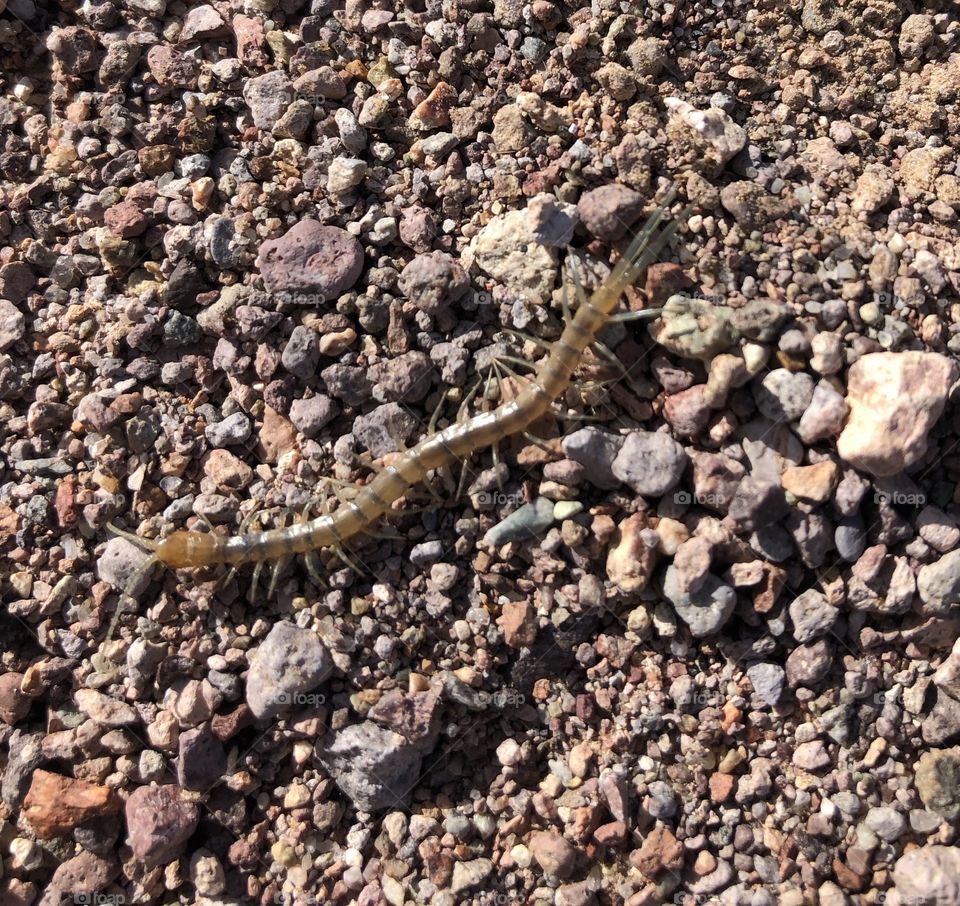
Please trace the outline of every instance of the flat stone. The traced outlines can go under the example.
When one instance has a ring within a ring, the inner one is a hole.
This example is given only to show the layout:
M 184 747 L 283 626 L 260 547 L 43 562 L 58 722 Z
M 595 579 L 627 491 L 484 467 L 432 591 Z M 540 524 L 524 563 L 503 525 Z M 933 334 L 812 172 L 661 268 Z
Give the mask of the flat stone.
M 355 284 L 363 268 L 364 258 L 361 246 L 350 233 L 337 227 L 321 225 L 318 221 L 308 219 L 300 221 L 281 237 L 265 241 L 260 247 L 257 263 L 268 292 L 293 294 L 293 300 L 299 304 L 318 304 L 337 297 Z

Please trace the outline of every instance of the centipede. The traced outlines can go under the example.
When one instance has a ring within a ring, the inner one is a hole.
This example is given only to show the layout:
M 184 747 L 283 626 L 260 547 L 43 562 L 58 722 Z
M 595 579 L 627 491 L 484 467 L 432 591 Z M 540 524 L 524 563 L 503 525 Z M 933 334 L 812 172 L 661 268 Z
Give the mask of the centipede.
M 673 185 L 643 224 L 603 281 L 589 294 L 574 269 L 562 288 L 564 303 L 564 327 L 532 374 L 512 398 L 489 410 L 430 433 L 386 465 L 350 499 L 342 499 L 335 510 L 285 526 L 228 535 L 191 529 L 177 530 L 157 540 L 147 539 L 110 524 L 109 529 L 150 554 L 129 582 L 134 588 L 158 563 L 172 570 L 224 567 L 233 570 L 252 563 L 257 571 L 266 563 L 284 564 L 297 555 L 315 558 L 318 551 L 327 547 L 341 553 L 349 540 L 373 529 L 390 509 L 413 487 L 425 481 L 432 471 L 468 458 L 476 451 L 496 445 L 524 431 L 541 419 L 566 391 L 585 354 L 611 319 L 626 288 L 636 282 L 656 259 L 681 225 L 686 209 L 674 218 L 667 215 L 677 193 Z M 658 309 L 646 309 L 633 315 L 655 317 Z

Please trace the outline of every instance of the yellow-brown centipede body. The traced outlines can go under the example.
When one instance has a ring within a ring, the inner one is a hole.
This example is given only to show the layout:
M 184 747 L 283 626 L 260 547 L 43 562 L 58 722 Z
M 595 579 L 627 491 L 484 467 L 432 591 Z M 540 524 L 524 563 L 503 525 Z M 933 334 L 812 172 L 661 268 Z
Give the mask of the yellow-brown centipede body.
M 672 188 L 663 203 L 654 211 L 606 279 L 589 297 L 576 279 L 577 308 L 534 375 L 516 397 L 493 409 L 429 435 L 399 456 L 333 512 L 294 525 L 227 537 L 199 531 L 176 531 L 156 543 L 118 532 L 153 552 L 147 566 L 160 562 L 173 569 L 277 561 L 323 548 L 340 546 L 348 539 L 370 529 L 410 487 L 424 480 L 431 470 L 465 458 L 477 450 L 524 431 L 544 415 L 566 389 L 585 352 L 608 321 L 625 287 L 637 281 L 678 227 L 679 220 L 673 220 L 657 232 L 675 195 Z

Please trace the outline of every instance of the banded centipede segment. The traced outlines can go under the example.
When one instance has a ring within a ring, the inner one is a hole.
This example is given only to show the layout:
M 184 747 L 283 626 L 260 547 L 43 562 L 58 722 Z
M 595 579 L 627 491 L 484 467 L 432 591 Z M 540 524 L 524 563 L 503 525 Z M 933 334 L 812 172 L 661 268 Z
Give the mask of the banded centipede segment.
M 342 501 L 335 511 L 285 527 L 224 537 L 211 532 L 179 530 L 155 542 L 110 526 L 112 531 L 152 553 L 130 583 L 133 588 L 157 562 L 175 570 L 223 565 L 235 568 L 252 562 L 258 570 L 266 562 L 285 563 L 294 555 L 307 555 L 312 574 L 316 569 L 315 550 L 332 547 L 342 554 L 342 546 L 351 538 L 374 528 L 383 515 L 413 486 L 423 481 L 432 470 L 468 458 L 472 453 L 520 433 L 542 417 L 567 388 L 586 351 L 610 319 L 625 288 L 637 281 L 677 231 L 683 215 L 669 220 L 667 212 L 676 195 L 672 186 L 606 278 L 589 296 L 574 275 L 564 297 L 576 296 L 576 313 L 567 315 L 564 329 L 519 395 L 495 408 L 431 434 L 399 456 L 351 499 Z M 656 309 L 641 314 L 657 315 Z

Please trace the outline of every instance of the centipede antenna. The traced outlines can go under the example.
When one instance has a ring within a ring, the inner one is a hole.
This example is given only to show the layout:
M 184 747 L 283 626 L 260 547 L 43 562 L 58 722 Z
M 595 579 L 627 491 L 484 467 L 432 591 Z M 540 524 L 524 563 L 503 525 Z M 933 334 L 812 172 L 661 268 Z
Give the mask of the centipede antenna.
M 157 542 L 140 536 L 120 528 L 110 521 L 105 527 L 109 532 L 130 542 L 145 550 L 152 551 L 156 551 L 157 547 Z
M 667 225 L 654 240 L 648 242 L 642 253 L 632 263 L 628 261 L 621 275 L 625 285 L 634 282 L 645 270 L 652 263 L 657 260 L 661 252 L 678 230 L 681 224 L 685 220 L 691 209 L 688 205 L 674 218 Z
M 584 413 L 574 413 L 572 414 L 563 412 L 557 409 L 550 410 L 554 416 L 559 419 L 568 422 L 581 422 L 585 423 L 598 422 L 602 422 L 607 420 L 604 416 L 592 415 Z
M 498 361 L 505 364 L 508 363 L 515 366 L 530 369 L 535 371 L 537 367 L 535 363 L 512 356 L 504 356 L 498 357 Z M 511 375 L 523 379 L 521 375 L 509 368 Z
M 577 305 L 578 309 L 584 305 L 587 301 L 587 294 L 584 286 L 580 278 L 579 267 L 575 259 L 571 259 L 570 264 L 571 275 L 577 299 Z
M 127 583 L 126 588 L 120 594 L 116 609 L 112 618 L 104 641 L 110 641 L 112 638 L 124 609 L 125 602 L 130 601 L 136 609 L 136 599 L 129 593 L 129 589 L 136 589 L 144 579 L 161 560 L 153 553 L 133 573 Z

